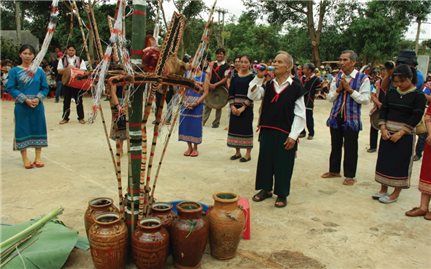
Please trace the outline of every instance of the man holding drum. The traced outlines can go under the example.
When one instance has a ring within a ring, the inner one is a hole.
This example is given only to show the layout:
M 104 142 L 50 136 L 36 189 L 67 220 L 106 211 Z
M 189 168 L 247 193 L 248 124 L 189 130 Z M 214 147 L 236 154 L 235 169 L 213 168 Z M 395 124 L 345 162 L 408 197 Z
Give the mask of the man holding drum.
M 84 115 L 83 103 L 82 96 L 84 93 L 84 91 L 80 89 L 70 87 L 63 83 L 63 93 L 64 97 L 63 104 L 63 112 L 62 119 L 58 124 L 65 124 L 69 122 L 70 108 L 71 99 L 74 98 L 76 103 L 77 108 L 78 120 L 80 124 L 85 124 Z M 74 45 L 68 45 L 67 47 L 66 54 L 61 61 L 58 62 L 57 70 L 58 74 L 62 75 L 70 68 L 78 68 L 82 70 L 87 70 L 85 62 L 80 57 L 76 56 L 76 49 Z
M 216 108 L 216 114 L 215 119 L 212 124 L 212 128 L 217 128 L 219 127 L 222 111 L 222 107 L 227 104 L 228 94 L 226 84 L 229 72 L 229 65 L 225 61 L 225 50 L 222 48 L 218 48 L 216 51 L 216 62 L 210 64 L 207 70 L 207 74 L 209 74 L 206 79 L 210 79 L 209 88 L 210 92 L 206 99 L 203 117 L 203 124 L 204 126 L 209 117 L 211 113 L 212 108 Z M 219 106 L 220 101 L 225 104 Z M 222 96 L 224 100 L 219 100 Z M 218 100 L 208 100 L 212 98 Z

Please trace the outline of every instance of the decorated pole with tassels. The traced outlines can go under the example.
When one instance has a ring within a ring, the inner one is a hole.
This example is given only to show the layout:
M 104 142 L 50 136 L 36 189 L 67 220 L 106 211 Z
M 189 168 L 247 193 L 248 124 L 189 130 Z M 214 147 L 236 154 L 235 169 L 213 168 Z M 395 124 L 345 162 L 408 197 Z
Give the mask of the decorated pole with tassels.
M 185 21 L 183 16 L 175 12 L 172 17 L 171 22 L 168 28 L 162 47 L 155 71 L 156 75 L 161 75 L 164 69 L 166 63 L 170 57 L 175 57 L 178 50 L 184 29 Z M 158 132 L 163 105 L 159 109 L 159 113 L 156 117 L 156 120 L 153 133 L 153 138 L 148 161 L 148 167 L 146 173 L 145 185 L 143 186 L 141 181 L 139 205 L 139 213 L 141 217 L 148 211 L 148 206 L 152 201 L 149 200 L 151 174 L 156 145 L 157 145 Z M 151 91 L 147 96 L 146 104 L 144 112 L 143 124 L 146 126 L 151 111 L 151 107 L 155 97 L 155 92 L 161 85 L 157 83 L 153 83 L 151 86 Z M 144 154 L 142 161 L 146 162 L 146 157 Z M 165 95 L 166 91 L 162 94 Z M 143 165 L 145 168 L 145 163 Z
M 200 64 L 204 59 L 204 55 L 208 47 L 209 37 L 209 33 L 212 20 L 216 5 L 217 0 L 215 0 L 211 10 L 210 11 L 209 17 L 204 29 L 202 36 L 201 41 L 197 49 L 193 58 L 191 70 L 188 75 L 188 78 L 190 78 L 194 75 L 192 71 L 197 69 L 196 67 L 200 65 Z M 177 120 L 181 106 L 181 102 L 180 100 L 178 107 L 173 116 L 173 121 L 171 125 L 164 145 L 162 151 L 159 161 L 150 195 L 149 200 L 154 200 L 154 194 L 159 175 L 160 170 L 166 151 L 169 142 Z M 183 95 L 180 96 L 182 101 Z M 203 86 L 207 87 L 208 85 Z
M 40 50 L 29 68 L 30 69 L 23 73 L 27 75 L 23 77 L 23 79 L 25 83 L 30 82 L 33 77 L 45 56 L 48 49 L 54 33 L 58 19 L 59 14 L 58 5 L 59 0 L 53 0 L 51 5 L 50 16 L 50 20 L 47 28 L 47 32 L 45 36 L 44 41 Z
M 127 197 L 128 202 L 127 205 L 126 218 L 128 226 L 128 230 L 133 233 L 134 227 L 137 220 L 138 211 L 139 184 L 141 171 L 142 145 L 142 132 L 141 130 L 142 120 L 143 98 L 144 86 L 140 86 L 140 88 L 136 89 L 131 100 L 130 108 L 128 111 L 129 118 L 128 120 L 130 145 L 129 160 L 131 168 L 128 176 L 132 184 L 129 183 Z M 133 64 L 142 64 L 141 56 L 145 45 L 146 27 L 146 11 L 147 3 L 143 0 L 133 0 L 132 32 L 131 60 Z

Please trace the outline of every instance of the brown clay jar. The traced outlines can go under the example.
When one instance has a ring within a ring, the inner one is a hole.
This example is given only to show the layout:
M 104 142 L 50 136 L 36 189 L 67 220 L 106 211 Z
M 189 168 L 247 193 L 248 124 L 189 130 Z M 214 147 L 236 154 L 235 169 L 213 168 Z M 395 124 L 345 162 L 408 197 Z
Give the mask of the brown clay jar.
M 173 222 L 171 235 L 172 239 L 174 263 L 177 268 L 199 268 L 203 254 L 204 253 L 208 238 L 209 226 L 207 221 L 202 218 L 202 209 L 201 205 L 195 202 L 182 202 L 177 204 L 178 218 Z
M 151 205 L 151 216 L 156 217 L 160 219 L 162 223 L 162 226 L 166 228 L 169 232 L 173 222 L 177 217 L 177 216 L 172 210 L 172 205 L 169 203 L 159 202 L 157 202 Z
M 214 206 L 209 213 L 208 217 L 210 228 L 209 234 L 211 255 L 216 258 L 223 260 L 235 257 L 236 253 L 241 237 L 245 222 L 245 218 L 243 212 L 237 204 L 239 198 L 237 194 L 226 192 L 221 192 L 213 195 L 214 202 Z
M 99 197 L 101 198 L 96 198 L 89 201 L 88 206 L 88 207 L 85 213 L 84 218 L 85 229 L 88 237 L 88 231 L 93 223 L 95 222 L 94 217 L 99 214 L 102 213 L 116 212 L 117 213 L 119 212 L 118 208 L 115 207 L 111 198 L 103 197 Z
M 95 223 L 90 228 L 88 233 L 91 252 L 92 257 L 95 268 L 100 269 L 119 269 L 125 267 L 127 243 L 127 228 L 124 222 L 118 213 L 101 213 L 95 217 Z
M 132 237 L 132 250 L 134 262 L 138 269 L 153 269 L 164 268 L 168 256 L 169 240 L 169 235 L 166 229 L 163 227 L 160 219 L 151 217 L 139 221 Z

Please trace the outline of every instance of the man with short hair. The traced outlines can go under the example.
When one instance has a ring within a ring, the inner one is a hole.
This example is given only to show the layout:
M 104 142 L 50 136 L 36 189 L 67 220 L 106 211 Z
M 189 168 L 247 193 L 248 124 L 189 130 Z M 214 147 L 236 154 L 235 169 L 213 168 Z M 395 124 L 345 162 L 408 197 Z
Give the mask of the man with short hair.
M 216 61 L 208 66 L 207 73 L 209 75 L 205 78 L 209 80 L 209 90 L 212 91 L 220 87 L 226 87 L 226 83 L 228 78 L 229 70 L 229 66 L 225 60 L 225 50 L 222 48 L 218 48 L 216 51 Z M 215 119 L 212 124 L 212 128 L 219 128 L 222 111 L 221 108 L 216 110 L 216 114 Z M 203 116 L 203 126 L 206 123 L 211 113 L 212 108 L 205 105 Z
M 370 82 L 367 75 L 359 72 L 355 67 L 357 60 L 357 54 L 351 50 L 346 50 L 341 53 L 340 60 L 341 70 L 332 81 L 329 92 L 327 97 L 330 102 L 334 103 L 327 122 L 327 126 L 330 127 L 331 141 L 331 150 L 329 172 L 324 173 L 321 177 L 326 178 L 341 177 L 340 172 L 343 146 L 344 144 L 344 156 L 343 167 L 345 179 L 342 184 L 351 186 L 355 184 L 356 180 L 354 179 L 356 175 L 358 154 L 358 135 L 360 130 L 362 130 L 361 113 L 361 105 L 370 103 Z
M 74 98 L 76 103 L 77 108 L 78 120 L 80 124 L 85 124 L 83 104 L 82 95 L 86 92 L 82 90 L 70 87 L 63 85 L 62 89 L 64 97 L 63 104 L 63 110 L 62 119 L 58 124 L 65 124 L 69 122 L 70 108 L 71 99 Z M 78 68 L 82 70 L 87 70 L 86 66 L 85 61 L 81 60 L 80 57 L 76 56 L 76 47 L 73 45 L 68 45 L 67 49 L 66 54 L 58 64 L 57 68 L 58 74 L 63 75 L 66 68 Z
M 258 125 L 260 132 L 260 145 L 258 162 L 257 167 L 255 189 L 260 191 L 253 196 L 253 201 L 260 202 L 268 198 L 272 197 L 273 191 L 278 196 L 274 206 L 279 208 L 287 206 L 287 197 L 290 192 L 290 185 L 294 164 L 297 147 L 297 139 L 300 133 L 305 127 L 306 116 L 304 100 L 303 96 L 305 91 L 298 81 L 293 79 L 292 73 L 293 63 L 293 58 L 286 52 L 280 51 L 273 62 L 275 78 L 270 80 L 263 86 L 266 71 L 257 70 L 257 75 L 249 84 L 248 98 L 255 100 L 263 99 L 260 118 Z
M 317 77 L 314 72 L 315 68 L 314 64 L 310 63 L 307 63 L 303 65 L 302 71 L 304 75 L 301 79 L 301 82 L 306 92 L 304 98 L 306 109 L 306 124 L 308 132 L 307 140 L 312 140 L 315 134 L 314 129 L 314 120 L 313 115 L 314 101 L 316 93 L 316 89 L 320 86 L 321 82 L 320 78 Z M 305 129 L 301 132 L 300 137 L 305 137 L 306 133 Z

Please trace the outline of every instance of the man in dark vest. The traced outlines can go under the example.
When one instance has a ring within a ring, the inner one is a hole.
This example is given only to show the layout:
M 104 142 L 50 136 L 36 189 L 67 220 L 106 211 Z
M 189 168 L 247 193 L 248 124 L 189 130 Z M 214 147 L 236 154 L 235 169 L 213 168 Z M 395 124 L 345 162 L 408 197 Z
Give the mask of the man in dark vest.
M 265 75 L 265 71 L 257 70 L 257 75 L 249 84 L 248 98 L 255 100 L 259 100 L 263 98 L 260 119 L 258 126 L 260 130 L 260 146 L 256 176 L 255 190 L 260 190 L 252 199 L 256 202 L 260 202 L 272 196 L 273 192 L 278 196 L 275 203 L 275 207 L 285 207 L 287 203 L 287 197 L 290 192 L 290 185 L 294 164 L 297 147 L 297 138 L 305 126 L 306 118 L 306 112 L 304 98 L 305 91 L 298 80 L 294 79 L 291 72 L 293 65 L 293 58 L 286 52 L 280 51 L 273 62 L 275 78 L 270 80 L 263 86 Z
M 63 85 L 62 89 L 64 97 L 63 104 L 63 110 L 62 119 L 58 124 L 65 124 L 69 122 L 70 108 L 71 99 L 74 98 L 77 108 L 78 120 L 80 124 L 85 124 L 84 115 L 83 103 L 82 96 L 85 92 L 82 90 L 73 88 Z M 83 70 L 87 70 L 86 66 L 85 61 L 81 60 L 80 57 L 76 56 L 76 49 L 74 45 L 68 45 L 67 49 L 66 54 L 58 64 L 57 68 L 58 74 L 62 75 L 66 68 L 78 68 Z
M 210 64 L 207 70 L 207 77 L 210 81 L 209 86 L 209 91 L 214 90 L 219 87 L 226 87 L 226 83 L 228 78 L 229 70 L 229 65 L 225 61 L 225 50 L 222 48 L 218 48 L 216 51 L 216 62 Z M 220 109 L 216 109 L 216 114 L 215 119 L 212 124 L 213 129 L 219 127 L 222 111 L 221 107 Z M 206 105 L 204 109 L 203 120 L 203 126 L 206 123 L 211 113 L 211 108 Z
M 343 182 L 344 185 L 354 185 L 356 181 L 355 179 L 357 167 L 358 153 L 358 135 L 360 130 L 362 130 L 361 113 L 361 105 L 370 103 L 370 82 L 367 75 L 359 72 L 355 68 L 357 60 L 357 54 L 351 50 L 346 50 L 341 53 L 340 60 L 341 70 L 332 81 L 327 98 L 333 105 L 327 124 L 330 128 L 331 140 L 331 149 L 329 171 L 320 176 L 323 178 L 328 178 L 341 177 L 340 172 L 341 167 L 342 151 L 344 144 L 344 154 L 343 169 L 345 178 Z
M 314 120 L 313 116 L 314 102 L 316 91 L 316 89 L 320 86 L 321 82 L 320 78 L 316 76 L 314 72 L 315 68 L 314 64 L 310 63 L 303 64 L 302 73 L 305 75 L 301 78 L 301 82 L 306 92 L 304 98 L 306 109 L 306 124 L 308 131 L 308 135 L 307 139 L 312 140 L 315 134 L 314 129 Z M 306 133 L 305 128 L 301 133 L 300 137 L 305 137 Z

